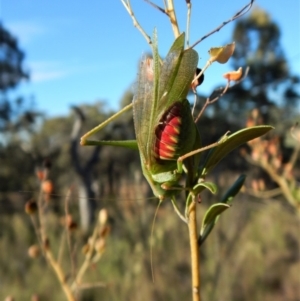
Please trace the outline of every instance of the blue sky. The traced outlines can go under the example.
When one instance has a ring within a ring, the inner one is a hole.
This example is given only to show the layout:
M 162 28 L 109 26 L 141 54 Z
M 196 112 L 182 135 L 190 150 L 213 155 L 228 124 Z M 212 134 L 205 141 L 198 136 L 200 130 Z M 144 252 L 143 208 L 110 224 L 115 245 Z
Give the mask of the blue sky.
M 55 0 L 0 0 L 0 18 L 4 26 L 10 30 L 19 41 L 21 47 L 26 53 L 25 66 L 30 72 L 31 80 L 20 85 L 15 93 L 34 97 L 38 109 L 43 111 L 48 116 L 62 115 L 67 114 L 71 104 L 92 103 L 98 100 L 105 100 L 109 108 L 118 109 L 121 96 L 132 84 L 136 77 L 138 59 L 146 52 L 150 50 L 146 42 L 139 32 L 133 27 L 131 19 L 122 5 L 120 0 L 101 1 L 91 0 L 87 1 Z M 277 1 L 271 0 L 255 0 L 256 5 L 268 11 L 273 20 L 279 24 L 282 33 L 281 41 L 291 69 L 295 73 L 300 74 L 300 0 Z M 248 2 L 248 0 L 216 0 L 204 1 L 194 0 L 191 25 L 191 42 L 201 37 L 229 18 Z M 173 35 L 167 18 L 141 0 L 131 0 L 137 18 L 146 30 L 148 34 L 152 34 L 154 27 L 158 29 L 159 50 L 162 57 L 166 54 L 173 40 Z M 222 45 L 231 41 L 230 37 L 234 24 L 230 23 L 219 32 L 201 43 L 196 48 L 202 58 L 199 65 L 203 65 L 208 57 L 207 51 L 210 47 Z M 215 64 L 207 71 L 205 83 L 201 87 L 201 91 L 209 93 L 216 84 L 222 83 L 222 74 L 230 69 L 230 64 L 224 65 Z M 181 30 L 185 31 L 186 6 L 183 0 L 175 0 Z M 158 5 L 162 2 L 157 0 Z

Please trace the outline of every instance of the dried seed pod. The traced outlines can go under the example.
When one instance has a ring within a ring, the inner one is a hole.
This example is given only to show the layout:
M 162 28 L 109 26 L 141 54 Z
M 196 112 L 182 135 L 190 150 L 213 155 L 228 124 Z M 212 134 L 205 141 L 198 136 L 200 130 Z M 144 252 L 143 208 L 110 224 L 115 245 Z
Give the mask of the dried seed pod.
M 108 219 L 108 213 L 106 209 L 102 209 L 99 211 L 99 215 L 98 216 L 100 225 L 105 225 Z
M 38 208 L 37 204 L 34 200 L 30 200 L 26 202 L 25 207 L 25 212 L 30 215 L 30 214 L 34 214 L 37 210 Z
M 40 254 L 40 247 L 38 245 L 34 244 L 35 245 L 31 245 L 28 250 L 28 253 L 29 257 L 34 258 L 38 258 Z

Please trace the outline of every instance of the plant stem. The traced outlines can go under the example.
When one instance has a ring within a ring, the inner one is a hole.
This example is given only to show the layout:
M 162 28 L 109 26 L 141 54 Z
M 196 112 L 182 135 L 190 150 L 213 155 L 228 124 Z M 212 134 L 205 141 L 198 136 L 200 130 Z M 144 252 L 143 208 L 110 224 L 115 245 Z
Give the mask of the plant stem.
M 71 290 L 69 285 L 67 284 L 65 275 L 64 274 L 61 267 L 54 258 L 51 251 L 46 249 L 45 252 L 46 257 L 48 261 L 51 265 L 56 274 L 59 281 L 64 292 L 66 296 L 68 301 L 76 301 L 76 300 Z
M 179 27 L 177 21 L 176 14 L 174 6 L 173 0 L 168 0 L 167 3 L 167 13 L 169 17 L 170 21 L 173 31 L 175 38 L 177 38 L 180 34 Z
M 200 263 L 198 240 L 197 230 L 196 207 L 196 202 L 192 201 L 189 207 L 188 223 L 189 235 L 190 243 L 191 259 L 191 263 L 192 285 L 192 300 L 195 301 L 199 301 L 201 300 L 200 295 Z
M 94 251 L 94 249 L 98 233 L 99 233 L 99 228 L 97 223 L 95 227 L 96 228 L 94 228 L 89 247 L 89 249 L 85 257 L 85 259 L 77 274 L 75 279 L 71 286 L 71 290 L 74 291 L 82 284 L 82 279 L 85 273 L 90 265 L 91 264 Z

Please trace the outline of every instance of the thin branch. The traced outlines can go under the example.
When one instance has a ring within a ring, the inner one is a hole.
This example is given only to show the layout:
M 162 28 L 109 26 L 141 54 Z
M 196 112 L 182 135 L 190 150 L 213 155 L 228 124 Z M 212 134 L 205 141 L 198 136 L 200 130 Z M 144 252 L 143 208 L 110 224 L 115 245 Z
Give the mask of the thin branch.
M 164 14 L 166 14 L 168 17 L 168 15 L 165 9 L 148 0 L 143 0 L 146 2 L 150 5 Z
M 247 77 L 250 69 L 251 68 L 247 67 L 243 76 L 240 80 L 235 82 L 231 87 L 230 85 L 230 81 L 228 81 L 226 86 L 224 88 L 220 93 L 219 95 L 212 99 L 210 99 L 210 97 L 207 98 L 205 103 L 198 115 L 196 119 L 195 118 L 195 123 L 197 123 L 207 107 L 217 101 L 226 94 L 227 91 L 240 83 Z M 212 95 L 214 94 L 213 92 Z
M 177 20 L 176 13 L 174 6 L 173 0 L 167 0 L 167 13 L 169 17 L 170 21 L 173 31 L 175 38 L 177 38 L 180 34 L 179 28 Z
M 300 150 L 300 131 L 297 136 L 297 134 L 295 134 L 296 130 L 296 128 L 298 125 L 299 124 L 295 124 L 291 129 L 290 131 L 292 138 L 296 141 L 296 145 L 292 154 L 290 158 L 289 163 L 292 166 L 290 167 L 294 167 L 296 163 Z M 299 132 L 299 129 L 298 130 Z
M 71 267 L 71 273 L 74 278 L 75 276 L 75 270 L 74 255 L 72 251 L 71 239 L 69 225 L 68 226 L 69 210 L 69 204 L 71 193 L 70 189 L 69 189 L 65 198 L 65 226 L 67 243 L 70 257 Z
M 286 199 L 292 206 L 297 208 L 299 215 L 300 213 L 300 203 L 298 202 L 297 201 L 293 195 L 288 183 L 288 182 L 285 178 L 280 175 L 277 174 L 276 169 L 273 168 L 271 164 L 270 164 L 265 160 L 254 160 L 248 155 L 244 155 L 245 159 L 252 164 L 260 167 L 266 171 L 269 175 L 272 180 L 275 181 L 280 188 L 282 192 L 282 193 Z
M 149 45 L 152 46 L 152 41 L 150 37 L 144 30 L 139 23 L 136 18 L 131 7 L 130 2 L 131 1 L 127 0 L 127 4 L 125 1 L 126 0 L 121 0 L 122 3 L 129 14 L 130 15 L 133 22 L 133 24 L 141 33 L 146 40 Z
M 49 248 L 45 248 L 45 254 L 48 261 L 52 267 L 56 274 L 59 281 L 66 296 L 68 301 L 76 301 L 76 300 L 69 286 L 66 281 L 66 277 L 62 269 L 62 268 L 54 258 L 52 253 L 50 249 Z
M 269 198 L 273 198 L 277 196 L 282 195 L 282 191 L 281 188 L 276 188 L 271 190 L 263 191 L 258 191 L 251 189 L 248 188 L 244 191 L 247 193 L 258 198 L 269 199 Z
M 95 283 L 91 283 L 81 284 L 78 288 L 81 290 L 94 288 L 101 287 L 107 287 L 108 285 L 106 283 L 102 282 L 97 282 Z
M 189 46 L 190 31 L 190 27 L 191 13 L 192 5 L 190 0 L 186 0 L 187 6 L 187 17 L 186 34 L 186 44 L 188 48 Z
M 174 34 L 175 38 L 177 38 L 180 34 L 179 28 L 176 16 L 176 12 L 174 6 L 173 0 L 164 0 L 164 3 L 165 9 L 157 5 L 149 0 L 143 0 L 153 7 L 169 17 L 170 21 Z M 124 0 L 120 0 L 122 1 Z
M 300 149 L 300 143 L 298 143 L 295 147 L 291 156 L 290 161 L 289 159 L 289 163 L 293 169 L 293 167 L 294 167 L 297 161 L 298 155 L 299 157 Z
M 98 220 L 97 223 L 94 228 L 93 233 L 89 242 L 89 248 L 87 254 L 85 255 L 85 259 L 83 263 L 76 276 L 76 278 L 72 284 L 71 286 L 71 290 L 73 291 L 79 287 L 81 285 L 82 279 L 86 271 L 90 265 L 92 261 L 92 257 L 94 252 L 94 249 L 97 237 L 99 231 L 98 226 Z
M 239 18 L 248 12 L 251 8 L 254 2 L 254 0 L 251 0 L 250 2 L 239 11 L 231 18 L 229 20 L 225 21 L 219 26 L 207 34 L 202 37 L 198 40 L 191 46 L 188 48 L 193 48 L 205 39 L 215 33 L 221 30 L 224 26 L 233 21 Z
M 215 102 L 223 96 L 227 91 L 229 87 L 230 83 L 228 80 L 227 84 L 223 90 L 218 96 L 211 100 L 209 97 L 207 98 L 205 103 L 198 115 L 196 119 L 195 118 L 195 122 L 196 124 L 204 112 L 207 107 Z

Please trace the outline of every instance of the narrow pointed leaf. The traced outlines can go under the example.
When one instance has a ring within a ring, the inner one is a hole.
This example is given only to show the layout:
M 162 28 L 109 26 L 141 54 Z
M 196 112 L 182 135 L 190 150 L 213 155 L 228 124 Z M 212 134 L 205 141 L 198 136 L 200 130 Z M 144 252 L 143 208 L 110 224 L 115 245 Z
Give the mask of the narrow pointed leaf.
M 243 129 L 230 135 L 221 143 L 210 151 L 205 161 L 201 174 L 203 176 L 207 175 L 217 164 L 233 150 L 240 146 L 240 145 L 265 134 L 273 128 L 272 126 L 264 125 L 258 126 L 250 127 Z
M 228 204 L 220 203 L 218 203 L 211 206 L 206 213 L 206 214 L 203 221 L 202 226 L 200 233 L 200 235 L 198 241 L 199 246 L 201 246 L 204 242 L 214 227 L 221 213 L 223 212 L 230 207 Z M 211 212 L 210 209 L 213 208 Z
M 213 194 L 215 194 L 216 193 L 218 189 L 217 190 L 217 185 L 211 182 L 202 182 L 198 184 L 193 187 L 193 191 L 196 195 L 198 194 L 206 188 L 207 189 Z
M 227 204 L 232 202 L 233 198 L 235 197 L 242 187 L 245 181 L 246 177 L 246 175 L 241 175 L 227 191 L 223 197 L 222 196 L 221 203 L 227 203 Z
M 209 208 L 206 212 L 203 220 L 201 229 L 200 234 L 202 236 L 204 232 L 208 225 L 212 224 L 210 223 L 214 224 L 217 217 L 218 216 L 227 209 L 231 207 L 227 204 L 221 203 L 216 203 L 209 207 Z

